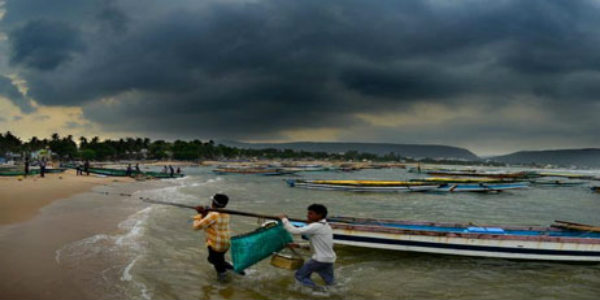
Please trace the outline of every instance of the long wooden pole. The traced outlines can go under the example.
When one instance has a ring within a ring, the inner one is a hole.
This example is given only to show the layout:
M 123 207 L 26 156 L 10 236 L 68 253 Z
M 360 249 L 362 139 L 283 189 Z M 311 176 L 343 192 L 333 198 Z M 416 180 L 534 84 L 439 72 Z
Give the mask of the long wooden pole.
M 596 232 L 600 232 L 600 226 L 595 226 L 591 225 L 572 222 L 557 220 L 555 220 L 555 223 L 560 223 L 558 224 L 553 224 L 552 227 L 574 230 L 583 231 Z
M 241 211 L 227 209 L 213 208 L 209 208 L 205 211 L 213 211 L 217 212 L 243 216 L 261 218 L 268 219 L 279 220 L 279 217 L 271 215 L 267 215 Z M 179 203 L 156 200 L 140 197 L 142 201 L 155 204 L 168 205 L 174 206 L 182 208 L 192 209 L 196 210 L 196 206 L 193 206 Z M 306 220 L 297 219 L 293 218 L 288 218 L 288 220 L 298 222 L 306 222 Z

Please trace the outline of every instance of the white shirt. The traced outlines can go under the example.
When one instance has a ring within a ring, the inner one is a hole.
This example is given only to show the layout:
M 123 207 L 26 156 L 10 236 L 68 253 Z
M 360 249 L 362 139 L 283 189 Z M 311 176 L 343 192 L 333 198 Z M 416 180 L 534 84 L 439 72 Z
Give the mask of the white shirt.
M 333 249 L 333 234 L 332 229 L 325 219 L 323 219 L 318 222 L 314 222 L 302 227 L 294 227 L 287 218 L 283 218 L 282 221 L 286 230 L 292 234 L 299 234 L 307 236 L 309 239 L 311 249 L 314 253 L 312 257 L 313 260 L 324 263 L 333 263 L 336 259 L 336 255 Z

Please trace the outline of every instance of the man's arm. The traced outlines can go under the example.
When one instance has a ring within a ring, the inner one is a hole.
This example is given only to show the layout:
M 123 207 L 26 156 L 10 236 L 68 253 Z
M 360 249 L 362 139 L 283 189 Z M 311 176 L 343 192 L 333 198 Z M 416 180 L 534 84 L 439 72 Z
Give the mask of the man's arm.
M 284 218 L 281 219 L 285 229 L 292 234 L 299 234 L 297 235 L 306 234 L 314 234 L 318 228 L 319 225 L 315 223 L 309 224 L 307 226 L 301 227 L 295 227 L 290 223 L 288 219 L 284 217 Z
M 217 215 L 213 213 L 210 213 L 204 217 L 202 215 L 198 215 L 194 216 L 193 228 L 194 230 L 198 230 L 206 228 L 215 223 Z
M 290 248 L 298 248 L 308 250 L 310 250 L 310 244 L 308 243 L 289 243 L 286 245 Z

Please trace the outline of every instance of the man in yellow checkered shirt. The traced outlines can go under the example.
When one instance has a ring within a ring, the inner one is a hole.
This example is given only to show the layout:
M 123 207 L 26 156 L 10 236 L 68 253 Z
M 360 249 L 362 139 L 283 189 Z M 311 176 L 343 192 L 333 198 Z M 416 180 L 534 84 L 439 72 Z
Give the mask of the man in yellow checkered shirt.
M 229 223 L 230 219 L 229 214 L 221 213 L 214 211 L 208 212 L 206 207 L 199 206 L 195 208 L 199 214 L 194 217 L 193 228 L 196 230 L 204 229 L 206 236 L 206 244 L 209 252 L 208 261 L 214 265 L 219 280 L 226 280 L 226 270 L 233 270 L 233 266 L 225 260 L 225 255 L 230 247 L 230 232 Z M 229 198 L 224 194 L 215 194 L 212 198 L 211 208 L 223 208 L 227 205 Z

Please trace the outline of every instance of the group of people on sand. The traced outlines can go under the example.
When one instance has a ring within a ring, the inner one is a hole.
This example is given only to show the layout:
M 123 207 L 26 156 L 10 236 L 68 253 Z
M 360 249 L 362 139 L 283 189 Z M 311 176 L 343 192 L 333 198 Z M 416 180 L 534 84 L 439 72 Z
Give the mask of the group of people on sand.
M 128 164 L 128 166 L 126 170 L 126 176 L 132 177 L 133 174 L 133 170 L 131 164 Z M 135 168 L 136 175 L 137 174 L 141 174 L 141 171 L 139 167 L 139 163 L 136 163 Z
M 307 207 L 307 226 L 301 227 L 294 227 L 290 222 L 285 214 L 278 216 L 286 230 L 292 234 L 301 235 L 309 240 L 309 245 L 302 245 L 295 243 L 287 244 L 291 248 L 309 248 L 313 254 L 309 261 L 296 271 L 295 278 L 299 283 L 314 289 L 321 289 L 311 278 L 311 273 L 318 273 L 328 286 L 334 284 L 334 270 L 333 266 L 336 259 L 336 255 L 333 249 L 333 231 L 326 219 L 328 212 L 326 207 L 321 204 L 313 204 Z M 208 262 L 213 265 L 217 273 L 217 280 L 224 281 L 227 277 L 227 271 L 233 270 L 233 266 L 225 260 L 225 255 L 230 247 L 230 218 L 228 214 L 210 209 L 221 209 L 227 206 L 229 199 L 227 195 L 219 193 L 211 197 L 211 207 L 197 206 L 195 210 L 199 213 L 194 217 L 193 230 L 203 229 L 205 233 L 206 245 L 208 249 Z
M 83 176 L 84 171 L 88 177 L 90 173 L 89 170 L 90 164 L 88 160 L 87 160 L 82 164 L 77 164 L 76 169 L 76 175 L 79 176 L 79 175 Z
M 47 162 L 45 158 L 42 158 L 37 161 L 40 168 L 40 177 L 45 177 Z M 27 157 L 25 158 L 24 167 L 24 175 L 25 177 L 29 175 L 30 171 L 29 166 L 30 168 L 30 164 L 29 157 Z
M 174 174 L 181 174 L 181 170 L 180 167 L 177 167 L 176 172 L 172 165 L 165 165 L 163 168 L 162 173 L 169 174 L 170 174 L 170 177 L 174 177 Z

